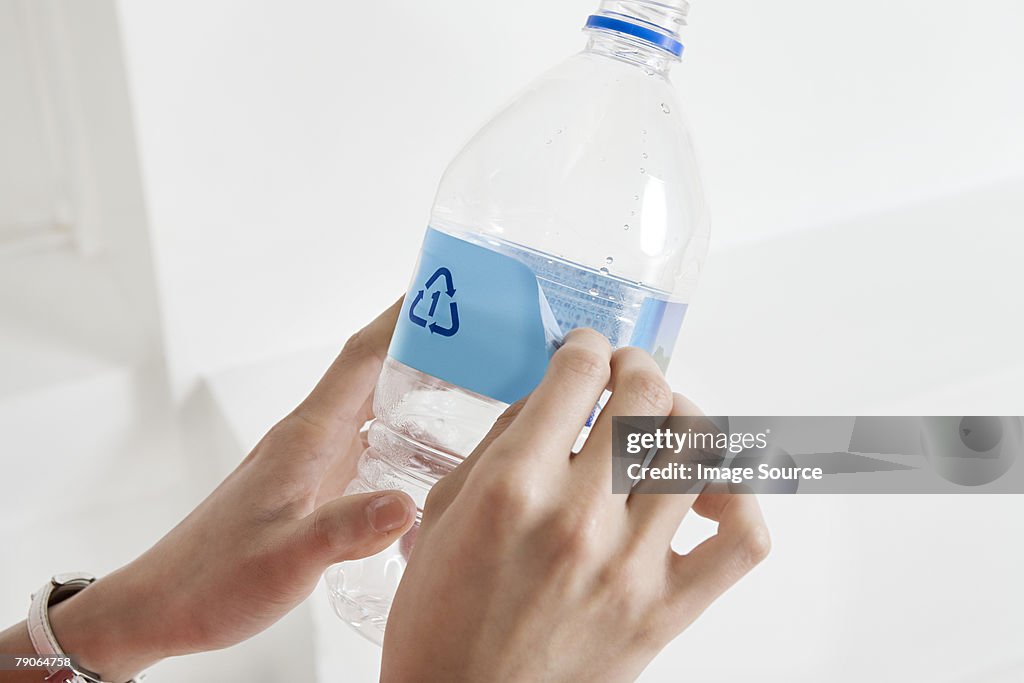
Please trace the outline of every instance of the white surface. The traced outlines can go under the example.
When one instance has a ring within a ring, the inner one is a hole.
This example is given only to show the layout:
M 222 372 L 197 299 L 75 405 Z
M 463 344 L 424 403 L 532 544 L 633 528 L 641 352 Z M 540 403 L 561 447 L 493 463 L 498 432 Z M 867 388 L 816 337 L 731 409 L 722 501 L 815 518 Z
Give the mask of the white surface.
M 465 0 L 442 3 L 211 2 L 189 1 L 172 3 L 120 2 L 155 244 L 173 381 L 184 387 L 202 372 L 337 339 L 349 317 L 363 320 L 405 288 L 441 172 L 457 150 L 498 106 L 535 76 L 585 44 L 580 29 L 596 0 L 526 0 L 509 6 Z M 1024 172 L 1024 89 L 1018 88 L 1024 45 L 1015 35 L 1024 18 L 1024 4 L 1008 0 L 974 2 L 890 0 L 843 3 L 797 0 L 773 2 L 697 0 L 685 38 L 689 50 L 674 77 L 690 109 L 714 219 L 714 249 L 830 224 Z
M 1024 287 L 1024 233 L 1020 229 L 1024 208 L 1024 176 L 1020 180 L 774 240 L 714 254 L 705 269 L 697 299 L 688 315 L 669 376 L 675 385 L 683 388 L 710 414 L 732 415 L 803 414 L 848 415 L 892 414 L 1019 415 L 1024 408 L 1024 392 L 1016 378 L 1024 361 L 1024 323 L 1018 298 Z
M 91 376 L 98 372 L 117 369 L 142 360 L 151 352 L 152 340 L 133 317 L 124 313 L 130 309 L 130 297 L 111 272 L 109 264 L 102 260 L 83 259 L 67 247 L 0 258 L 0 399 Z
M 976 0 L 966 4 L 948 0 L 865 0 L 837 2 L 814 0 L 694 0 L 682 88 L 689 95 L 714 215 L 716 246 L 765 239 L 799 229 L 819 229 L 832 223 L 1024 174 L 1024 91 L 1016 87 L 1024 46 L 1015 36 L 1024 19 L 1024 5 L 1013 0 Z

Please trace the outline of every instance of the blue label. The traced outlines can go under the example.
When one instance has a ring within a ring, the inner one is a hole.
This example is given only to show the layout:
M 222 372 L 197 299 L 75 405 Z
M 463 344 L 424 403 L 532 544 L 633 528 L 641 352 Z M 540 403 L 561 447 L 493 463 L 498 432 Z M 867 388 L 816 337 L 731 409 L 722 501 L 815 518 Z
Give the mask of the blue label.
M 667 366 L 687 306 L 670 302 L 638 286 L 507 245 L 515 257 L 428 228 L 415 276 L 397 323 L 389 355 L 397 361 L 456 386 L 510 404 L 529 394 L 540 382 L 550 358 L 568 330 L 582 326 L 592 327 L 607 336 L 615 346 L 629 344 L 650 351 L 663 369 Z
M 427 232 L 415 277 L 396 327 L 389 355 L 401 363 L 465 389 L 507 403 L 513 403 L 534 389 L 542 377 L 556 340 L 548 341 L 541 312 L 541 296 L 535 275 L 527 266 L 505 255 L 431 229 Z

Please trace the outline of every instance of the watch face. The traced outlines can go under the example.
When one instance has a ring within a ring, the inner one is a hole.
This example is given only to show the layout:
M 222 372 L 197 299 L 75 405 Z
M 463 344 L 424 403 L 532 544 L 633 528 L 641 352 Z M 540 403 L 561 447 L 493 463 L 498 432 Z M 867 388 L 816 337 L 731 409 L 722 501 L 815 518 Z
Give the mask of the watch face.
M 51 580 L 52 589 L 46 606 L 51 607 L 69 598 L 87 587 L 96 580 L 92 575 L 81 573 L 66 573 L 55 575 Z
M 95 577 L 90 574 L 82 572 L 68 572 L 54 575 L 52 579 L 52 583 L 57 586 L 73 582 L 85 582 L 90 583 L 95 581 Z

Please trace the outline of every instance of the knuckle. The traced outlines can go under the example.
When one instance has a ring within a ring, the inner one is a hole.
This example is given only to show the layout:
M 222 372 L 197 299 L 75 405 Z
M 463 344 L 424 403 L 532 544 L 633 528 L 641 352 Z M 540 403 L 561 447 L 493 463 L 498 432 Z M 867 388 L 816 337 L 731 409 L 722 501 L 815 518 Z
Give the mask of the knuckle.
M 365 334 L 363 330 L 359 330 L 351 336 L 349 338 L 345 343 L 342 350 L 342 354 L 346 356 L 360 355 L 365 350 L 366 346 Z
M 597 577 L 598 585 L 606 592 L 616 596 L 616 602 L 620 601 L 626 605 L 636 604 L 635 596 L 636 588 L 634 581 L 635 576 L 632 565 L 624 559 L 610 564 L 602 568 Z
M 376 354 L 375 347 L 366 329 L 361 329 L 352 335 L 345 343 L 341 354 L 342 358 L 350 359 L 353 358 L 364 358 Z
M 656 415 L 668 415 L 673 407 L 673 394 L 667 382 L 659 371 L 652 369 L 636 369 L 627 371 L 621 379 L 621 388 L 625 394 L 628 401 L 641 409 Z
M 609 356 L 594 349 L 578 345 L 562 347 L 551 360 L 557 370 L 589 383 L 600 383 L 607 384 L 610 375 Z
M 589 562 L 594 556 L 598 546 L 598 542 L 596 526 L 587 519 L 577 516 L 564 514 L 555 521 L 550 524 L 550 541 L 555 558 L 560 562 L 575 564 L 583 564 Z
M 513 475 L 492 478 L 481 486 L 479 490 L 484 497 L 484 511 L 488 513 L 500 523 L 509 519 L 524 516 L 532 510 L 536 501 L 536 492 L 530 481 L 518 476 Z
M 744 535 L 740 544 L 741 560 L 746 568 L 753 568 L 766 559 L 771 550 L 771 540 L 768 528 L 761 523 L 749 529 Z

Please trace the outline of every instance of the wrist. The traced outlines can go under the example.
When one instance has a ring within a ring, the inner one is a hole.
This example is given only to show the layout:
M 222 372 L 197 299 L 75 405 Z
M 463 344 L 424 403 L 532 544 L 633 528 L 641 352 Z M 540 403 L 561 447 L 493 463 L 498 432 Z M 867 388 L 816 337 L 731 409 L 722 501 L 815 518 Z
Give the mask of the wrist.
M 152 625 L 158 621 L 150 608 L 154 594 L 130 565 L 97 581 L 77 594 L 49 609 L 49 618 L 54 634 L 63 651 L 85 668 L 100 675 L 104 681 L 119 683 L 126 681 L 163 658 L 160 643 L 154 638 Z

